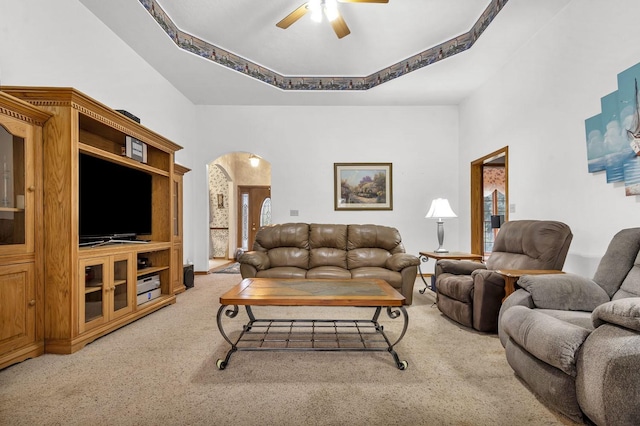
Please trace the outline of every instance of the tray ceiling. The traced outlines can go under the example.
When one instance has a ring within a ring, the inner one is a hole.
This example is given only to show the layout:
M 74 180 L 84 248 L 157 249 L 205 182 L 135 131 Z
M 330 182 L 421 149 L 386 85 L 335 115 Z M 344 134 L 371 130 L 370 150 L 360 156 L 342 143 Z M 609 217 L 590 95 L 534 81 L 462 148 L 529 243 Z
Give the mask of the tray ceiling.
M 352 33 L 339 40 L 328 22 L 315 23 L 306 15 L 286 30 L 276 27 L 277 22 L 305 1 L 295 0 L 271 0 L 267 2 L 228 0 L 110 0 L 79 0 L 95 15 L 196 104 L 263 104 L 372 105 L 381 104 L 408 105 L 457 104 L 507 61 L 514 52 L 564 7 L 571 0 L 493 0 L 390 0 L 388 4 L 339 3 L 340 11 Z M 407 60 L 462 35 L 477 31 L 477 25 L 488 8 L 505 5 L 495 18 L 487 21 L 468 50 L 458 48 L 456 54 L 425 66 L 395 72 L 393 81 L 383 84 L 375 84 L 356 93 L 330 93 L 326 85 L 311 93 L 282 86 L 247 75 L 247 69 L 231 69 L 197 53 L 187 51 L 178 45 L 145 7 L 157 4 L 181 33 L 247 60 L 254 67 L 261 67 L 283 77 L 376 78 Z

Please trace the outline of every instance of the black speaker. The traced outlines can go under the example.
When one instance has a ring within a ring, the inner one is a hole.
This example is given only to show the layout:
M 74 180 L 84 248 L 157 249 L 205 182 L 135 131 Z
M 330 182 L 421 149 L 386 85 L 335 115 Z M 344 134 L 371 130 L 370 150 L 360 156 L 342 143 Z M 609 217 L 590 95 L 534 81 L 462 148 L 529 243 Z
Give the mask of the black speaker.
M 191 265 L 184 265 L 183 270 L 183 282 L 187 290 L 188 289 L 194 287 L 194 267 L 191 263 Z
M 496 229 L 501 228 L 501 226 L 504 222 L 504 215 L 491 215 L 491 228 Z

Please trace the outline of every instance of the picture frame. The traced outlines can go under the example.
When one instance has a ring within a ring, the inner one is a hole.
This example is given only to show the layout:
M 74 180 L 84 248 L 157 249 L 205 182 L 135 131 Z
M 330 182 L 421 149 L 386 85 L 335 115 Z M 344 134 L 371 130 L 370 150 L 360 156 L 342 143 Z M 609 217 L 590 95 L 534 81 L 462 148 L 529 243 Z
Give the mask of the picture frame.
M 334 163 L 334 210 L 338 211 L 359 210 L 393 210 L 392 183 L 392 163 Z

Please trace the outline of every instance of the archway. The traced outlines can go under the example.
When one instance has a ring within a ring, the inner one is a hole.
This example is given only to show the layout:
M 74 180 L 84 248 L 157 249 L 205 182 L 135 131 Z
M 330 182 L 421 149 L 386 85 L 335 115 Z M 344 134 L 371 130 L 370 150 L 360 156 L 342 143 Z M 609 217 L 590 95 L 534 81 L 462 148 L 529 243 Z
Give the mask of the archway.
M 217 158 L 208 164 L 209 230 L 209 257 L 210 269 L 218 264 L 234 260 L 236 250 L 240 247 L 238 240 L 238 217 L 242 214 L 238 210 L 238 188 L 242 186 L 271 186 L 271 164 L 266 160 L 248 152 L 231 152 Z

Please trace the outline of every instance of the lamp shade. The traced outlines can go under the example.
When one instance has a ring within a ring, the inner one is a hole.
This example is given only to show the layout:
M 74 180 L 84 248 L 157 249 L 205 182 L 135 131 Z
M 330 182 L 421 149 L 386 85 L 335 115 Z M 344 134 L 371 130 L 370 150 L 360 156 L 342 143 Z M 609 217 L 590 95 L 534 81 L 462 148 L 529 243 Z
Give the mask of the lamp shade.
M 429 210 L 424 218 L 444 218 L 457 217 L 457 215 L 453 212 L 447 199 L 441 198 L 433 199 Z

